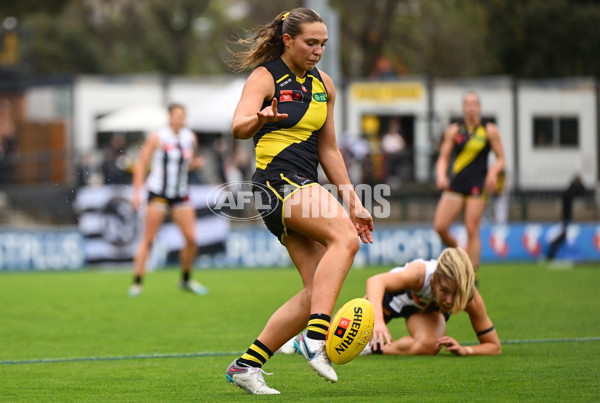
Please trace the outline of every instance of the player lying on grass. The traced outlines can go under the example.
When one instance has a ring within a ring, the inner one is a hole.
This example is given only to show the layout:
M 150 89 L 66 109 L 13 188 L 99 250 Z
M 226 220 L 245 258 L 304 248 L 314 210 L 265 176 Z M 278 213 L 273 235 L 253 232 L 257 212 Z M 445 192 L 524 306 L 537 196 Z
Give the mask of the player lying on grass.
M 496 355 L 501 353 L 501 346 L 496 330 L 487 314 L 483 299 L 474 285 L 475 276 L 472 264 L 466 252 L 459 248 L 446 248 L 437 260 L 415 260 L 401 267 L 397 267 L 388 272 L 367 278 L 366 297 L 374 306 L 375 322 L 371 342 L 360 355 L 373 353 L 391 355 L 433 355 L 438 353 L 442 347 L 456 355 Z M 453 338 L 446 334 L 446 322 L 452 313 L 456 314 L 463 310 L 467 313 L 480 344 L 472 346 L 462 346 Z M 387 325 L 390 319 L 404 317 L 409 335 L 393 340 Z

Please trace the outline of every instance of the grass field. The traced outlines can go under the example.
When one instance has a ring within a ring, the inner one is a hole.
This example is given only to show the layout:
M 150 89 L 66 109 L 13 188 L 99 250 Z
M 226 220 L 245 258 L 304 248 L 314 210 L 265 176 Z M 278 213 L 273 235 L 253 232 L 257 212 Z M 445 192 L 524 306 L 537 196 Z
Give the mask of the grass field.
M 504 346 L 502 355 L 493 357 L 457 357 L 445 352 L 433 357 L 399 357 L 365 356 L 336 368 L 340 381 L 336 384 L 329 384 L 317 376 L 300 356 L 275 355 L 264 368 L 275 375 L 266 377 L 267 383 L 282 392 L 281 396 L 251 396 L 227 383 L 224 374 L 227 365 L 253 341 L 272 312 L 299 288 L 299 278 L 294 269 L 236 270 L 199 270 L 195 276 L 211 288 L 210 296 L 200 297 L 181 292 L 177 287 L 178 274 L 175 269 L 149 273 L 143 296 L 133 299 L 125 295 L 132 275 L 127 271 L 95 271 L 40 273 L 6 273 L 0 275 L 0 401 L 247 401 L 274 399 L 293 402 L 488 401 L 600 401 L 600 265 L 581 266 L 570 270 L 553 270 L 537 265 L 487 265 L 482 268 L 480 290 Z M 363 294 L 366 277 L 390 268 L 352 269 L 337 305 Z M 448 324 L 448 333 L 465 344 L 477 341 L 465 313 L 452 317 Z M 405 333 L 403 319 L 389 324 L 395 338 Z

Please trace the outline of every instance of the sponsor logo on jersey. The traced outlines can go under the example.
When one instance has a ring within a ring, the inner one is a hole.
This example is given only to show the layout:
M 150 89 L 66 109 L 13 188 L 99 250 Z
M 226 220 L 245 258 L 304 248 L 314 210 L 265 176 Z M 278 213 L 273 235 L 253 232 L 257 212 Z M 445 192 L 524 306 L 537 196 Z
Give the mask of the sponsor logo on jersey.
M 477 133 L 473 138 L 474 141 L 482 143 L 486 143 L 487 141 L 487 137 L 484 135 L 486 134 Z
M 296 90 L 282 90 L 280 94 L 280 98 L 279 102 L 281 103 L 286 102 L 297 102 L 302 103 L 303 101 L 303 97 L 301 92 Z
M 327 97 L 326 93 L 322 92 L 318 92 L 320 93 L 314 93 L 313 95 L 313 99 L 318 102 L 325 102 L 327 101 Z
M 299 178 L 299 185 L 302 186 L 306 185 L 307 183 L 311 182 L 311 180 L 305 177 L 300 175 L 296 175 L 296 179 L 298 180 Z
M 423 308 L 427 306 L 428 302 L 425 302 L 419 299 L 416 294 L 415 295 L 412 291 L 408 291 L 407 294 L 419 307 Z
M 292 82 L 292 79 L 291 78 L 287 78 L 287 79 L 280 83 L 279 84 L 280 87 L 284 87 L 285 86 L 291 82 Z

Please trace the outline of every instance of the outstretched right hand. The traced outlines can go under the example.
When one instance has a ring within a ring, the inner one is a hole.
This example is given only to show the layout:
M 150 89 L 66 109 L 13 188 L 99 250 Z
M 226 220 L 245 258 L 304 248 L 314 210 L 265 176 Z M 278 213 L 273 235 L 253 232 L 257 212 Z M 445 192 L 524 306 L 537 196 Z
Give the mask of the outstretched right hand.
M 262 110 L 257 113 L 258 119 L 260 124 L 263 125 L 268 122 L 276 122 L 287 118 L 288 114 L 284 113 L 280 115 L 277 110 L 277 98 L 273 98 L 271 105 L 266 107 Z
M 390 344 L 392 341 L 391 334 L 387 326 L 384 322 L 375 321 L 373 329 L 373 334 L 371 339 L 371 343 L 373 351 L 376 351 L 381 348 L 386 344 Z

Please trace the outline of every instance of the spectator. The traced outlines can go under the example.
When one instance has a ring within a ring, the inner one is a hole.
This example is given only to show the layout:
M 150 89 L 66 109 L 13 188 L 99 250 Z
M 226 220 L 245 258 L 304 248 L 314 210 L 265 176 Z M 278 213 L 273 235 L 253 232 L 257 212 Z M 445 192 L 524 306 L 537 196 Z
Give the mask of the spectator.
M 385 174 L 386 179 L 393 178 L 401 178 L 402 165 L 403 161 L 403 153 L 406 147 L 406 143 L 401 133 L 401 126 L 399 120 L 396 118 L 390 118 L 387 131 L 383 136 L 381 142 L 381 149 L 384 156 L 386 175 Z
M 384 56 L 379 56 L 376 60 L 373 66 L 370 76 L 371 79 L 378 80 L 387 81 L 395 79 L 398 76 L 391 61 L 388 57 Z
M 550 261 L 554 259 L 560 247 L 566 239 L 567 235 L 567 229 L 573 217 L 573 200 L 577 197 L 585 194 L 585 189 L 579 175 L 576 175 L 562 195 L 561 233 L 551 242 L 548 252 L 547 257 Z
M 0 184 L 11 184 L 14 180 L 14 167 L 15 163 L 13 157 L 16 146 L 16 128 L 12 114 L 13 108 L 11 102 L 6 99 L 1 99 L 0 102 Z
M 126 152 L 126 139 L 124 133 L 114 133 L 111 138 L 108 147 L 104 149 L 103 157 L 103 161 L 101 166 L 101 170 L 104 177 L 104 184 L 108 185 L 115 184 L 127 184 L 131 183 L 131 176 L 127 171 L 129 164 Z

